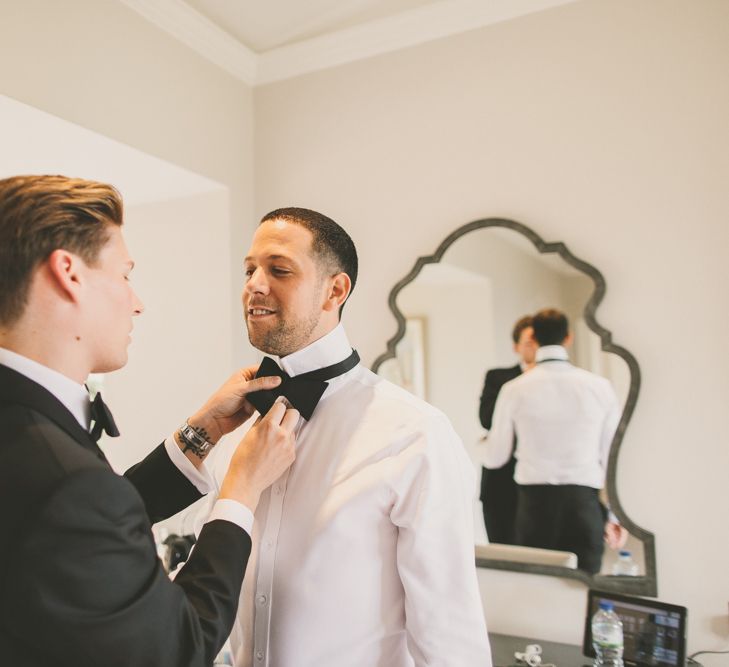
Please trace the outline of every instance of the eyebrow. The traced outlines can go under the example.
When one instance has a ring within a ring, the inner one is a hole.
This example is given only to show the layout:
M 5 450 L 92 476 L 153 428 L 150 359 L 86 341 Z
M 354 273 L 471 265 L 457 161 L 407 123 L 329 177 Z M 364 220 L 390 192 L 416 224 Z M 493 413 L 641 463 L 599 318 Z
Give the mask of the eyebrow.
M 266 260 L 283 260 L 288 261 L 292 263 L 296 263 L 295 259 L 289 256 L 285 255 L 276 254 L 272 254 L 265 257 Z M 254 261 L 255 257 L 247 256 L 244 260 L 245 264 L 249 262 Z

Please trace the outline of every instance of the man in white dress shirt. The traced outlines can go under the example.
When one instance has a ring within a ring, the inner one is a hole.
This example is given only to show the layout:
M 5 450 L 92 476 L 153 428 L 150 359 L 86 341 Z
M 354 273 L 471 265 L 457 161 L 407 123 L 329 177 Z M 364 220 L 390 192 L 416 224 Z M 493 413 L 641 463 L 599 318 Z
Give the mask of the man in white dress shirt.
M 517 438 L 515 478 L 518 485 L 516 540 L 521 545 L 570 551 L 577 554 L 579 568 L 591 573 L 598 572 L 601 564 L 606 513 L 597 495 L 604 484 L 608 453 L 619 421 L 619 404 L 609 380 L 571 365 L 565 347 L 571 342 L 566 315 L 554 309 L 543 309 L 533 317 L 534 336 L 539 346 L 536 355 L 536 368 L 503 385 L 496 403 L 492 428 L 488 436 L 484 462 L 487 468 L 500 468 L 508 459 L 515 434 Z
M 305 209 L 280 209 L 264 216 L 247 255 L 243 306 L 251 344 L 273 357 L 287 375 L 293 377 L 344 362 L 349 369 L 330 380 L 312 416 L 298 420 L 296 461 L 261 498 L 255 517 L 251 563 L 245 578 L 236 625 L 231 638 L 237 666 L 302 667 L 408 667 L 414 665 L 488 666 L 492 663 L 475 570 L 472 501 L 475 483 L 473 466 L 447 418 L 441 412 L 357 364 L 339 315 L 357 279 L 357 256 L 353 242 L 342 228 L 324 215 Z M 225 441 L 216 449 L 216 474 L 228 466 Z

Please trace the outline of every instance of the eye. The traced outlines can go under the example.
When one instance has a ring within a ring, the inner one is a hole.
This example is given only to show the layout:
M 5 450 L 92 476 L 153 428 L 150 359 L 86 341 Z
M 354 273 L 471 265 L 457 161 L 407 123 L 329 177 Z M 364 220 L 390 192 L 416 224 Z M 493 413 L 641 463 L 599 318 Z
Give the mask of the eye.
M 288 273 L 292 273 L 287 269 L 279 267 L 274 267 L 270 270 L 274 275 L 278 275 L 280 276 L 290 274 Z

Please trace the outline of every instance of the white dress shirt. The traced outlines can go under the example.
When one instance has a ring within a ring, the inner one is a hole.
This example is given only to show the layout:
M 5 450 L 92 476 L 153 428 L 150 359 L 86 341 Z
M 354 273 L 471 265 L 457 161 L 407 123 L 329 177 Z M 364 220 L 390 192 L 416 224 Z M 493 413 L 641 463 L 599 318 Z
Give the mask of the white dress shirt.
M 519 485 L 542 484 L 566 485 L 575 484 L 599 489 L 603 488 L 608 454 L 620 417 L 619 403 L 609 380 L 571 365 L 564 347 L 558 345 L 542 346 L 537 351 L 535 368 L 504 384 L 496 401 L 492 427 L 487 437 L 483 463 L 488 468 L 500 468 L 510 457 L 515 434 L 517 438 L 515 480 Z
M 294 464 L 262 496 L 255 515 L 252 556 L 247 569 L 236 623 L 231 639 L 238 667 L 403 667 L 415 665 L 491 666 L 490 650 L 475 570 L 472 507 L 475 473 L 464 448 L 445 416 L 439 411 L 359 365 L 331 381 L 309 423 L 300 418 Z M 291 376 L 343 361 L 352 351 L 341 325 L 315 343 L 278 361 Z M 243 429 L 214 450 L 216 478 L 222 475 Z
M 59 372 L 17 353 L 0 347 L 0 364 L 13 370 L 42 386 L 67 408 L 84 430 L 89 431 L 91 424 L 91 415 L 90 398 L 86 387 Z M 214 482 L 209 472 L 205 470 L 204 463 L 202 472 L 197 469 L 182 452 L 171 435 L 165 442 L 165 448 L 175 466 L 204 494 L 214 488 Z M 247 506 L 232 500 L 222 499 L 217 501 L 212 509 L 208 520 L 221 519 L 229 521 L 238 525 L 250 534 L 252 532 L 253 514 Z

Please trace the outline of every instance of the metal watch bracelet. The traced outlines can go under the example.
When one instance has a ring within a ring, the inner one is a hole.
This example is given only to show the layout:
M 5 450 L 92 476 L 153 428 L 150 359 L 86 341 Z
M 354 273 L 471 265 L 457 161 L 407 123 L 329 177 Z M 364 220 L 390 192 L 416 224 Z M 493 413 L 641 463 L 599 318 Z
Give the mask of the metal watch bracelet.
M 183 446 L 183 452 L 191 451 L 198 457 L 202 459 L 213 448 L 214 444 L 207 441 L 203 434 L 193 427 L 189 425 L 187 419 L 179 429 L 178 433 Z

